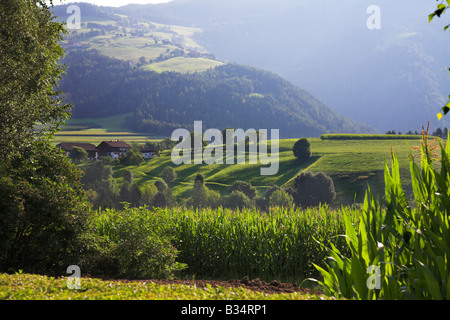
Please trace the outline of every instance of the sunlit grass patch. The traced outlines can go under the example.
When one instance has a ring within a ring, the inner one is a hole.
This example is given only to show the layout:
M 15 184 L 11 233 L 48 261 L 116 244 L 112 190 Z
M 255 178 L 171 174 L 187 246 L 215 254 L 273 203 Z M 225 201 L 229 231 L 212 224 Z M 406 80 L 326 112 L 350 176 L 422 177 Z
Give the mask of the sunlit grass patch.
M 69 289 L 67 285 L 67 277 L 56 278 L 29 274 L 0 274 L 0 300 L 7 300 L 294 300 L 311 300 L 324 299 L 323 295 L 319 296 L 294 293 L 270 295 L 241 288 L 235 289 L 220 287 L 199 288 L 194 285 L 161 285 L 148 281 L 132 282 L 110 281 L 84 277 L 80 279 L 81 289 Z

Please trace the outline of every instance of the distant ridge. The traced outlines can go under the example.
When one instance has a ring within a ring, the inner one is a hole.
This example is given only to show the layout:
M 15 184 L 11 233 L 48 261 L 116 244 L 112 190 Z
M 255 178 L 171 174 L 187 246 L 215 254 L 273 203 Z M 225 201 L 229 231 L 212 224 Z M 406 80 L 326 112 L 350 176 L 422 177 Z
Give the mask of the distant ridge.
M 126 122 L 130 129 L 141 132 L 170 135 L 175 128 L 191 128 L 195 120 L 202 120 L 205 127 L 223 129 L 228 128 L 280 129 L 280 138 L 294 138 L 302 136 L 317 137 L 325 133 L 377 133 L 373 128 L 337 114 L 310 94 L 271 72 L 251 67 L 232 64 L 220 66 L 202 73 L 184 74 L 173 72 L 159 73 L 132 68 L 126 62 L 102 55 L 94 50 L 70 52 L 63 61 L 68 66 L 67 73 L 61 82 L 61 89 L 68 95 L 68 101 L 74 105 L 73 118 L 103 117 L 131 113 Z

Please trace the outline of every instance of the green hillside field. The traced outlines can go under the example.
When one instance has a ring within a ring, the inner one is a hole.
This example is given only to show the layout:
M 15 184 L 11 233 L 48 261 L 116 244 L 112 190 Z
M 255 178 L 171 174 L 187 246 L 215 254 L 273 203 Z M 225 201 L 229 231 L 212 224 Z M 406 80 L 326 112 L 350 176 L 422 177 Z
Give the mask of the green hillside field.
M 173 193 L 176 198 L 183 199 L 189 198 L 196 174 L 201 173 L 206 179 L 206 185 L 211 189 L 216 190 L 223 194 L 227 194 L 227 188 L 236 180 L 247 181 L 254 185 L 261 196 L 271 185 L 287 186 L 291 185 L 294 178 L 304 170 L 309 170 L 313 172 L 324 172 L 331 176 L 334 182 L 338 196 L 335 204 L 352 204 L 356 193 L 356 200 L 362 202 L 368 183 L 375 192 L 384 188 L 384 169 L 385 159 L 390 166 L 390 158 L 391 146 L 393 151 L 398 153 L 405 182 L 408 186 L 408 158 L 409 150 L 408 146 L 418 146 L 418 140 L 404 141 L 399 140 L 379 141 L 362 141 L 358 140 L 338 141 L 325 141 L 315 138 L 311 140 L 313 157 L 305 163 L 299 163 L 292 153 L 292 148 L 296 140 L 281 140 L 279 158 L 280 164 L 278 174 L 271 176 L 261 176 L 260 171 L 261 165 L 225 165 L 187 165 L 177 166 L 172 163 L 170 152 L 166 151 L 158 158 L 150 160 L 139 166 L 131 167 L 116 167 L 114 176 L 121 177 L 121 171 L 128 168 L 132 170 L 136 180 L 141 186 L 154 181 L 166 166 L 173 166 L 178 176 L 172 187 Z
M 141 68 L 158 72 L 171 71 L 183 73 L 205 71 L 212 67 L 223 64 L 205 51 L 193 38 L 195 34 L 201 33 L 203 29 L 181 26 L 165 25 L 145 20 L 133 20 L 124 15 L 115 15 L 115 19 L 108 20 L 101 16 L 95 16 L 84 15 L 82 18 L 81 29 L 71 31 L 65 38 L 63 45 L 66 51 L 78 50 L 95 49 L 105 55 L 126 61 Z M 65 22 L 66 15 L 60 13 L 59 19 Z M 139 63 L 141 58 L 145 58 L 145 63 Z
M 189 198 L 195 177 L 199 172 L 205 177 L 208 188 L 219 191 L 223 195 L 227 194 L 227 188 L 236 180 L 248 181 L 256 188 L 259 195 L 263 195 L 270 186 L 275 185 L 287 187 L 293 184 L 293 180 L 297 175 L 306 170 L 314 172 L 325 172 L 333 179 L 337 193 L 336 206 L 358 202 L 362 202 L 368 184 L 374 193 L 380 195 L 380 191 L 384 189 L 384 170 L 385 160 L 390 167 L 390 157 L 391 151 L 398 154 L 401 166 L 401 173 L 406 185 L 410 184 L 408 157 L 412 148 L 419 145 L 420 141 L 416 138 L 407 137 L 403 140 L 396 135 L 395 139 L 365 140 L 356 138 L 347 140 L 311 138 L 312 157 L 307 162 L 301 163 L 293 156 L 292 148 L 297 139 L 287 139 L 279 141 L 279 170 L 277 174 L 272 176 L 262 176 L 260 172 L 261 164 L 219 164 L 207 165 L 185 164 L 178 166 L 173 163 L 170 151 L 164 151 L 159 157 L 146 161 L 138 166 L 117 166 L 113 167 L 114 177 L 121 183 L 123 171 L 127 169 L 132 171 L 136 182 L 141 188 L 156 181 L 165 167 L 170 166 L 174 168 L 177 173 L 177 178 L 172 185 L 172 193 L 180 203 L 185 199 Z M 97 144 L 103 140 L 123 140 L 129 142 L 143 143 L 150 140 L 158 140 L 164 137 L 154 137 L 121 132 L 106 132 L 101 128 L 74 132 L 70 134 L 64 132 L 56 137 L 54 143 L 65 141 L 91 142 Z M 267 150 L 270 156 L 270 146 Z

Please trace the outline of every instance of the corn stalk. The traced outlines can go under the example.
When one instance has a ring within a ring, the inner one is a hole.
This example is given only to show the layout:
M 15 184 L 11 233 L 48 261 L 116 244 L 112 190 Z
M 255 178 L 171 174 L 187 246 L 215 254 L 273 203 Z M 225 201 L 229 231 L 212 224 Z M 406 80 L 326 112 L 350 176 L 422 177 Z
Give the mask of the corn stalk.
M 343 255 L 333 246 L 325 248 L 329 253 L 325 268 L 317 267 L 324 279 L 319 281 L 328 294 L 337 298 L 362 299 L 450 299 L 450 266 L 449 262 L 450 248 L 449 210 L 450 206 L 450 147 L 439 141 L 441 153 L 440 160 L 440 172 L 436 171 L 434 160 L 428 142 L 428 134 L 424 133 L 421 145 L 421 153 L 420 164 L 415 163 L 414 155 L 410 154 L 410 169 L 415 202 L 412 206 L 408 201 L 403 188 L 397 156 L 392 152 L 392 172 L 385 162 L 385 201 L 375 200 L 369 188 L 366 195 L 358 226 L 352 224 L 348 216 L 344 215 L 346 229 L 344 236 L 351 253 L 348 257 Z M 378 271 L 374 275 L 370 273 L 374 270 Z

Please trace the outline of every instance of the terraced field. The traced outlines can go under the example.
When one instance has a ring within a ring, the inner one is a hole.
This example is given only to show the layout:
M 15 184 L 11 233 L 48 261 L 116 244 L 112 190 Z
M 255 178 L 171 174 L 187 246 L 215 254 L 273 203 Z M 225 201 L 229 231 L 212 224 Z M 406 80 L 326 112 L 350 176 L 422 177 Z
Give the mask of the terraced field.
M 156 158 L 145 162 L 139 166 L 128 167 L 118 166 L 114 168 L 114 175 L 119 181 L 124 170 L 129 169 L 133 172 L 135 180 L 140 187 L 153 183 L 160 175 L 165 166 L 172 166 L 177 173 L 177 178 L 172 187 L 173 194 L 177 199 L 187 198 L 192 187 L 195 176 L 200 172 L 206 179 L 206 185 L 211 189 L 216 190 L 223 194 L 227 193 L 227 189 L 235 180 L 242 180 L 250 182 L 257 190 L 258 194 L 263 195 L 267 188 L 273 185 L 288 186 L 292 184 L 294 178 L 304 170 L 327 173 L 333 179 L 337 193 L 336 204 L 352 204 L 355 200 L 361 203 L 368 183 L 375 193 L 384 187 L 383 173 L 385 161 L 390 165 L 390 156 L 391 150 L 398 154 L 405 183 L 409 185 L 408 157 L 410 153 L 410 148 L 419 145 L 419 139 L 406 136 L 404 140 L 397 138 L 389 140 L 364 140 L 358 138 L 347 140 L 324 139 L 314 138 L 310 139 L 313 155 L 307 162 L 299 163 L 291 151 L 296 139 L 279 140 L 279 170 L 277 174 L 272 176 L 264 176 L 260 175 L 261 164 L 225 165 L 227 164 L 199 165 L 194 164 L 177 166 L 173 164 L 170 151 L 166 151 Z M 123 140 L 129 143 L 136 142 L 141 144 L 150 141 L 158 141 L 165 138 L 146 134 L 138 134 L 126 131 L 118 116 L 105 119 L 99 119 L 98 123 L 103 123 L 105 127 L 84 129 L 80 131 L 64 131 L 57 135 L 54 144 L 64 141 L 71 142 L 89 142 L 97 145 L 104 140 Z M 86 123 L 95 123 L 95 119 L 70 120 L 69 127 Z

